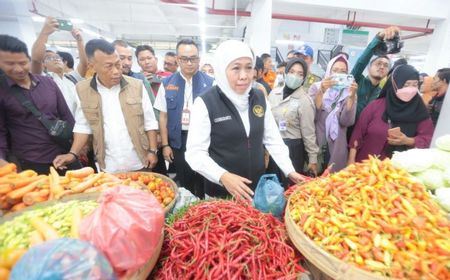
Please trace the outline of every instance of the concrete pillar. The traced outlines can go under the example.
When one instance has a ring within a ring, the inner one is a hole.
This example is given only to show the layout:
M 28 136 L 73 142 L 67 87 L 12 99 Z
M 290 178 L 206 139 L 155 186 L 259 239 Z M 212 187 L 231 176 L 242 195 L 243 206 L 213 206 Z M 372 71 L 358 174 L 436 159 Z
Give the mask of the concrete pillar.
M 251 10 L 251 17 L 249 23 L 247 27 L 245 38 L 245 42 L 249 44 L 252 48 L 255 54 L 259 56 L 264 53 L 270 53 L 271 46 L 272 6 L 272 0 L 265 0 L 263 1 L 254 1 Z
M 446 19 L 438 23 L 433 33 L 430 37 L 430 45 L 427 56 L 425 61 L 424 68 L 425 72 L 433 76 L 437 69 L 450 66 L 450 54 L 449 50 L 450 42 L 450 10 L 449 5 L 445 7 L 441 7 L 448 10 L 448 15 Z
M 31 15 L 28 10 L 27 1 L 23 0 L 12 1 L 10 0 L 0 1 L 0 9 L 3 13 L 7 15 L 11 15 L 11 17 L 3 17 L 0 21 L 0 34 L 7 34 L 18 38 L 26 43 L 30 52 L 32 45 L 36 39 L 36 33 L 34 25 L 32 20 Z

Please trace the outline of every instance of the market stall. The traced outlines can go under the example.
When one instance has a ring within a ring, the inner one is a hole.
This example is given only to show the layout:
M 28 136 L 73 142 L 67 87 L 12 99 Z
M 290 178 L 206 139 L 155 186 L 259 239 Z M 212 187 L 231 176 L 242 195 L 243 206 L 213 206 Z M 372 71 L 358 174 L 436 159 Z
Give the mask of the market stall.
M 56 246 L 55 240 L 92 252 L 91 262 L 102 268 L 102 273 L 111 273 L 118 279 L 299 279 L 305 276 L 314 279 L 450 279 L 450 223 L 448 219 L 448 173 L 450 153 L 447 136 L 437 141 L 437 149 L 412 150 L 395 154 L 393 160 L 380 160 L 374 157 L 333 174 L 326 173 L 318 178 L 304 178 L 304 183 L 291 187 L 286 193 L 287 202 L 284 218 L 277 218 L 270 213 L 263 213 L 247 202 L 231 200 L 208 200 L 178 205 L 183 188 L 178 189 L 173 181 L 159 174 L 142 172 L 117 174 L 95 173 L 87 168 L 69 172 L 62 178 L 53 169 L 48 176 L 40 176 L 29 170 L 17 173 L 13 164 L 0 169 L 0 201 L 5 214 L 0 221 L 0 279 L 21 279 L 16 276 L 33 270 L 23 265 L 42 251 L 48 253 L 48 247 Z M 282 200 L 266 200 L 267 212 L 278 209 Z M 175 214 L 170 212 L 176 203 L 178 207 Z M 88 244 L 78 243 L 72 239 L 88 241 Z M 90 273 L 97 270 L 93 268 L 79 273 Z M 103 279 L 89 274 L 89 279 Z M 70 253 L 57 251 L 68 258 Z

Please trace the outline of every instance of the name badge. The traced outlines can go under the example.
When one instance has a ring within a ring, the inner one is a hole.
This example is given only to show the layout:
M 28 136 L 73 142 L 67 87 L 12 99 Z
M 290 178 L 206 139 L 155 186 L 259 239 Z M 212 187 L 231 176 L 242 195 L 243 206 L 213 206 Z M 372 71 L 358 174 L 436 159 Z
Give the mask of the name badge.
M 223 117 L 215 118 L 214 121 L 214 123 L 217 123 L 233 119 L 230 117 L 232 116 L 225 116 Z
M 181 121 L 182 125 L 186 125 L 185 126 L 189 125 L 190 121 L 190 110 L 186 109 L 185 108 L 182 112 L 182 119 Z
M 287 121 L 284 119 L 280 119 L 278 123 L 279 129 L 279 131 L 287 131 Z

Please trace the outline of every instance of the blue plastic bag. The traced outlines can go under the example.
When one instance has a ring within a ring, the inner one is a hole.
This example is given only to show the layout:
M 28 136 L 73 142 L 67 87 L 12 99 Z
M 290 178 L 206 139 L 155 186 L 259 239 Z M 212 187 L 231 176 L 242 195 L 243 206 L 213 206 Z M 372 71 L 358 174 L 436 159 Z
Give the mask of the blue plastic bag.
M 283 213 L 286 204 L 286 200 L 284 196 L 284 190 L 275 174 L 266 174 L 261 177 L 258 183 L 253 200 L 253 206 L 262 212 L 267 213 L 271 213 L 277 217 L 281 217 Z
M 60 280 L 69 279 L 73 280 L 80 279 L 100 280 L 107 279 L 117 279 L 110 264 L 104 255 L 91 244 L 88 242 L 76 239 L 63 238 L 45 242 L 45 243 L 31 247 L 29 251 L 21 258 L 13 268 L 10 278 L 12 280 L 20 280 L 24 279 L 31 280 Z

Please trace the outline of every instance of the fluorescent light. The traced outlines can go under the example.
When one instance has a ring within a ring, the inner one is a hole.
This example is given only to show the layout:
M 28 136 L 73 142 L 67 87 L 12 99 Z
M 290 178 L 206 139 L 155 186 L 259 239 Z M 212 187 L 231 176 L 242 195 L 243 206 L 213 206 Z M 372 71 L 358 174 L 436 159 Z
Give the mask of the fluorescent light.
M 292 40 L 276 40 L 275 42 L 276 44 L 295 45 L 303 45 L 304 43 L 304 41 Z
M 199 25 L 201 37 L 202 50 L 202 54 L 203 56 L 206 52 L 206 26 L 205 21 L 206 11 L 205 0 L 198 0 L 197 4 L 197 8 L 199 20 Z
M 36 22 L 45 22 L 45 18 L 41 16 L 32 16 L 32 20 Z

